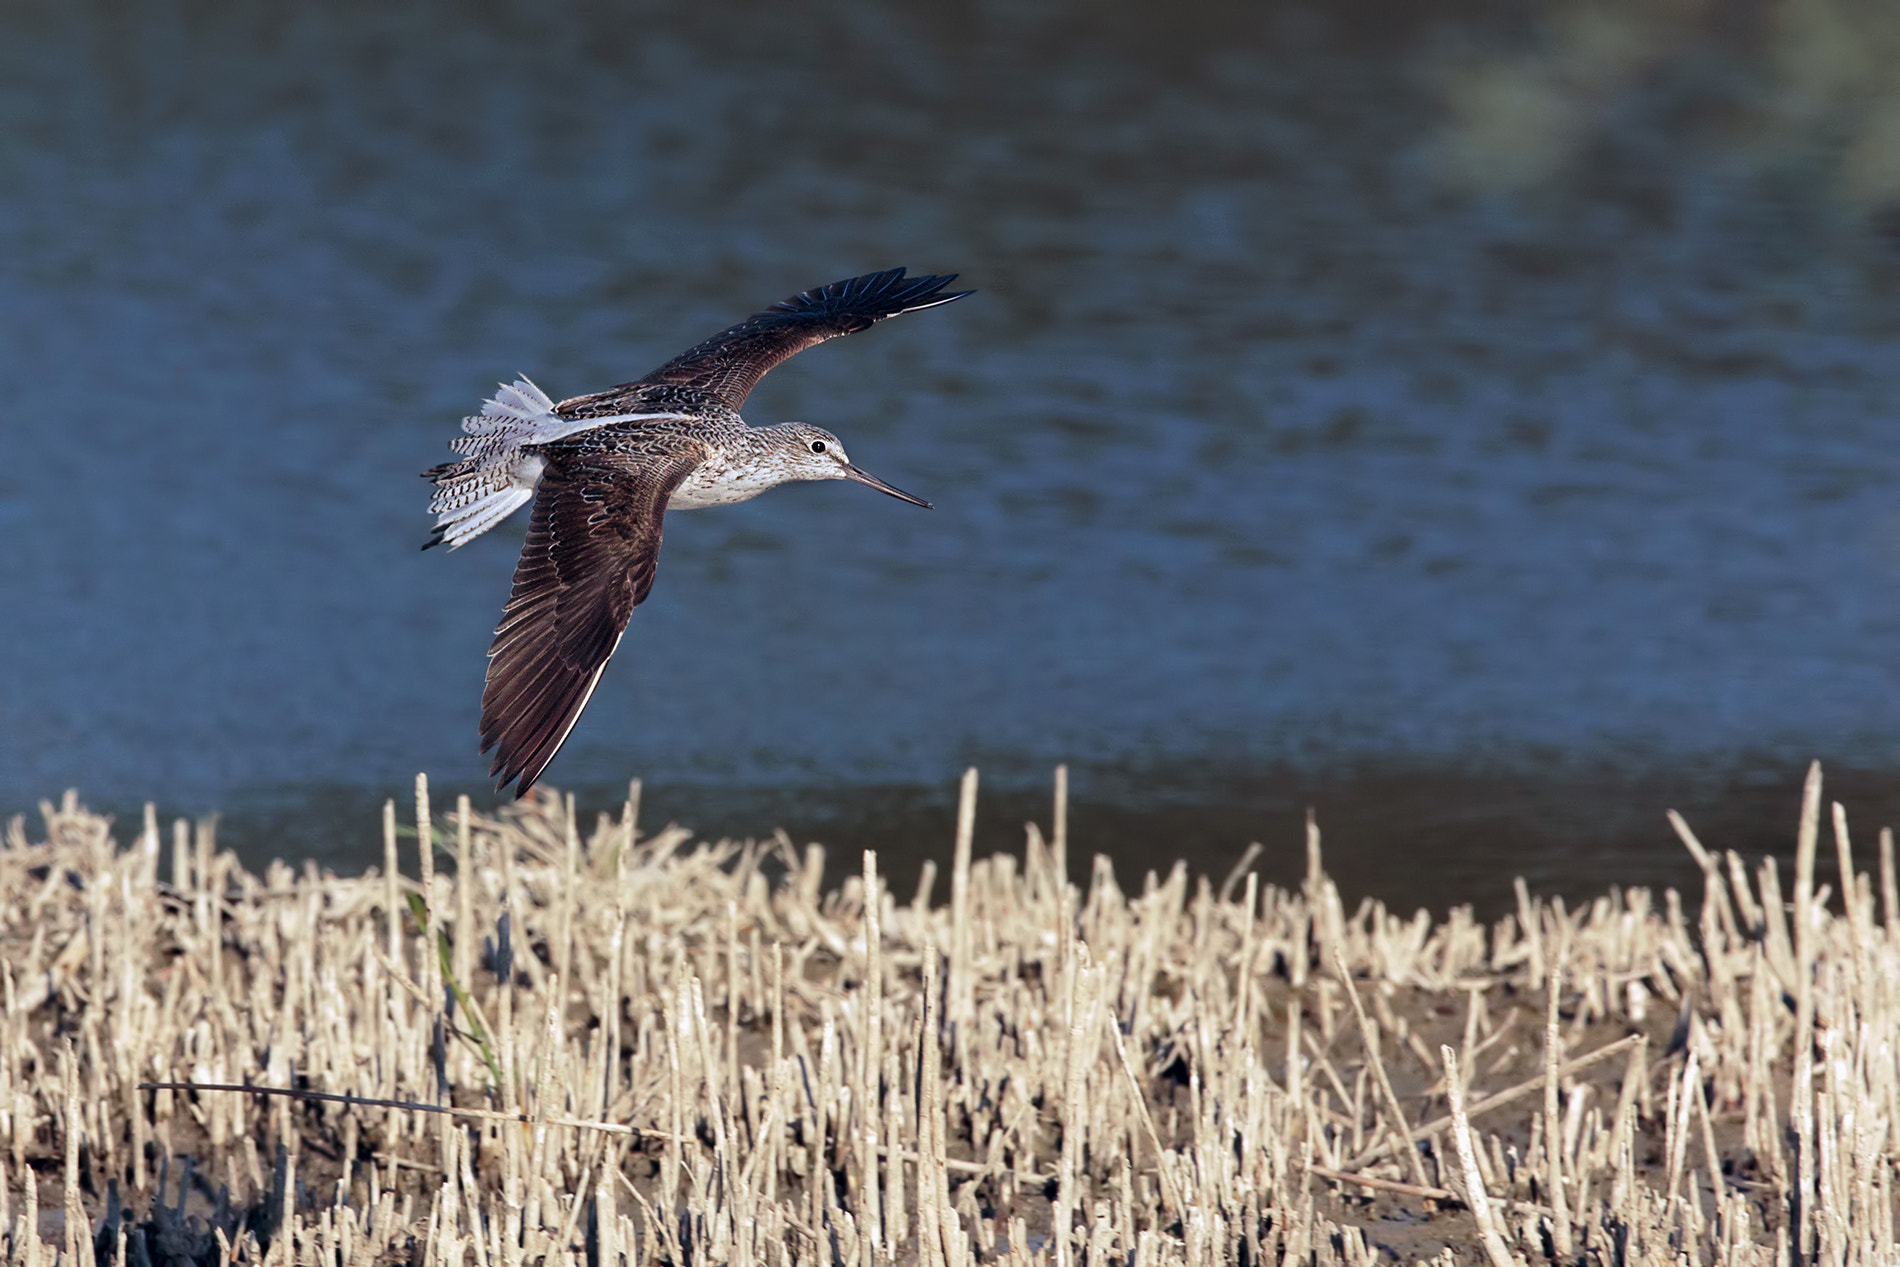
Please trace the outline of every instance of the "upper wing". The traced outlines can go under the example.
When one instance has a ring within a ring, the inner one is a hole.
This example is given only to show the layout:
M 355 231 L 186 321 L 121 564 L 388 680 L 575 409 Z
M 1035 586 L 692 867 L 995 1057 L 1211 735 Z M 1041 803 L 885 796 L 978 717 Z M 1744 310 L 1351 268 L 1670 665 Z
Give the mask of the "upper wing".
M 881 319 L 953 301 L 973 291 L 943 292 L 956 275 L 906 277 L 902 267 L 840 281 L 798 294 L 705 341 L 641 379 L 641 383 L 664 383 L 707 391 L 737 410 L 761 377 L 780 362 L 802 350 L 835 336 L 861 331 Z
M 496 749 L 490 774 L 499 778 L 498 787 L 518 778 L 516 796 L 525 795 L 561 746 L 589 699 L 632 614 L 654 583 L 666 501 L 697 460 L 687 456 L 657 459 L 599 452 L 551 455 L 535 496 L 528 533 L 507 604 L 490 649 L 480 728 L 483 752 Z

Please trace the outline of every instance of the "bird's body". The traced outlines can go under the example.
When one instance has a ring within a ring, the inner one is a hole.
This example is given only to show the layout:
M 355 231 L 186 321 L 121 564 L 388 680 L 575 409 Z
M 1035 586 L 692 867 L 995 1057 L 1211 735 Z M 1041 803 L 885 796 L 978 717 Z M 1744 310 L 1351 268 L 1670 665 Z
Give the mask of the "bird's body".
M 452 446 L 464 457 L 426 472 L 438 488 L 429 508 L 439 516 L 429 545 L 461 546 L 533 499 L 529 529 L 510 595 L 492 645 L 482 708 L 482 751 L 496 750 L 491 773 L 523 795 L 545 769 L 585 707 L 632 614 L 652 586 L 665 511 L 736 504 L 786 481 L 852 479 L 901 499 L 928 506 L 852 465 L 834 434 L 806 423 L 749 426 L 738 411 L 763 373 L 803 348 L 899 314 L 951 301 L 971 292 L 943 292 L 954 276 L 908 278 L 897 268 L 803 292 L 694 347 L 640 380 L 556 404 L 525 378 L 503 387 Z

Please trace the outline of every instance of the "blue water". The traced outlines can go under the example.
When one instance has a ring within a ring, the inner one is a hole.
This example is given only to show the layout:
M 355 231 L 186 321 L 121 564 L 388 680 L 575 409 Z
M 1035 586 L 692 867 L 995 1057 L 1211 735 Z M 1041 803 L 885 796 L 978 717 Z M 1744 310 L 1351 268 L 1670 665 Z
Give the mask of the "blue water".
M 853 798 L 924 834 L 966 762 L 1024 799 L 1065 759 L 1086 798 L 1142 816 L 1154 859 L 1263 837 L 1296 850 L 1301 802 L 1423 770 L 1449 782 L 1405 802 L 1457 868 L 1467 799 L 1507 788 L 1523 815 L 1579 822 L 1585 852 L 1671 850 L 1656 801 L 1618 808 L 1646 826 L 1591 829 L 1602 787 L 1768 779 L 1780 805 L 1810 755 L 1877 779 L 1900 758 L 1900 399 L 1900 196 L 1854 166 L 1856 96 L 1800 111 L 1772 30 L 1743 39 L 1631 20 L 1637 48 L 1575 92 L 1575 33 L 1399 5 L 1207 6 L 1110 17 L 1085 7 L 933 4 L 902 12 L 837 2 L 696 12 L 571 7 L 36 3 L 10 8 L 0 46 L 0 391 L 11 458 L 0 471 L 0 810 L 75 786 L 94 803 L 226 814 L 252 848 L 376 855 L 367 809 L 424 769 L 449 789 L 482 784 L 474 737 L 485 651 L 520 543 L 518 522 L 457 553 L 426 553 L 425 469 L 497 380 L 526 372 L 558 398 L 635 377 L 710 332 L 792 291 L 890 264 L 962 275 L 980 294 L 805 353 L 770 375 L 746 408 L 755 423 L 800 417 L 837 430 L 861 465 L 937 504 L 926 513 L 849 485 L 790 487 L 739 507 L 672 516 L 657 585 L 548 781 L 606 799 L 633 774 L 717 820 L 719 803 L 804 808 L 842 840 L 874 836 Z M 339 806 L 350 845 L 286 827 Z M 1491 115 L 1479 86 L 1503 74 L 1520 94 Z M 1222 824 L 1170 838 L 1166 808 Z M 1420 860 L 1391 821 L 1397 877 Z

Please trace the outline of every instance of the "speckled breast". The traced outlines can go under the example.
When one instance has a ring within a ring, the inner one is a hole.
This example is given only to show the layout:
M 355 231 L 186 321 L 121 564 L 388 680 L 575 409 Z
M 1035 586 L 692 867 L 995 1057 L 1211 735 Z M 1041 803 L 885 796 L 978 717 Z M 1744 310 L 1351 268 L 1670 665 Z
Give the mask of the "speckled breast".
M 669 503 L 670 509 L 691 509 L 734 504 L 748 500 L 784 481 L 782 476 L 768 468 L 734 465 L 725 454 L 715 454 L 692 471 L 674 492 Z

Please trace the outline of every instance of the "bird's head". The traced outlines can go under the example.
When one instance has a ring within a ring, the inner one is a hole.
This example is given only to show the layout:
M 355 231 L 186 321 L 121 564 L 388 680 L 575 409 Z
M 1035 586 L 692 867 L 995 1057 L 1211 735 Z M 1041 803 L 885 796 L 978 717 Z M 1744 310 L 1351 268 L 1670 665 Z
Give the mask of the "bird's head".
M 856 466 L 850 461 L 842 444 L 835 435 L 824 429 L 809 424 L 793 422 L 774 428 L 780 435 L 781 455 L 796 473 L 796 478 L 806 480 L 829 479 L 846 479 L 856 481 L 904 501 L 926 508 L 932 508 L 929 502 L 902 491 Z

